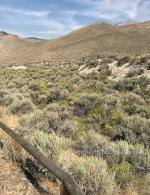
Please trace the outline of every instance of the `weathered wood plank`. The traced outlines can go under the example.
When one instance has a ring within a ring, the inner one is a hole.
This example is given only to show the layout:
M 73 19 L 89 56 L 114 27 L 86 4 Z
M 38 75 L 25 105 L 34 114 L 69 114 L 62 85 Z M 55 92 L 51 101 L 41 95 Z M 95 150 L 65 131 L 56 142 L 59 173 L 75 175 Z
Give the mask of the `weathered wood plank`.
M 68 195 L 84 195 L 84 192 L 82 191 L 77 183 L 72 176 L 71 176 L 59 166 L 50 159 L 43 154 L 39 151 L 23 138 L 11 129 L 6 125 L 4 123 L 0 122 L 0 128 L 2 129 L 11 137 L 18 143 L 27 151 L 35 158 L 45 167 L 53 174 L 63 183 L 64 187 L 62 191 L 63 195 L 68 193 Z

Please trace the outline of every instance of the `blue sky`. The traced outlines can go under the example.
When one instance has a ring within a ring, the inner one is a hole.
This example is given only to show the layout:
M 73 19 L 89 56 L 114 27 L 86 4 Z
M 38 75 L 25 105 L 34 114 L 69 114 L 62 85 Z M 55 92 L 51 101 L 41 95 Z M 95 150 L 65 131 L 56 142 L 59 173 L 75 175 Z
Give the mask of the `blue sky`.
M 107 22 L 113 24 L 129 19 L 132 19 L 141 22 L 145 21 L 150 20 L 150 0 L 0 0 L 0 31 L 4 31 L 24 37 L 28 37 L 49 38 L 47 39 L 58 37 L 76 29 L 85 25 L 99 21 Z

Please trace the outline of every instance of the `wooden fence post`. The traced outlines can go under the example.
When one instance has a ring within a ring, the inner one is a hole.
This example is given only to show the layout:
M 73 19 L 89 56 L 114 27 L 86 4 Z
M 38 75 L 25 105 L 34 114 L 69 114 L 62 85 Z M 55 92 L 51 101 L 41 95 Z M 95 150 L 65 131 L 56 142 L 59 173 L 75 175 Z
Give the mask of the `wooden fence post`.
M 18 143 L 35 158 L 45 167 L 62 182 L 63 186 L 62 190 L 61 195 L 84 195 L 85 193 L 81 190 L 79 186 L 72 176 L 71 176 L 59 166 L 50 159 L 44 155 L 39 151 L 23 138 L 11 129 L 6 125 L 4 123 L 0 122 L 0 128 L 2 129 L 11 137 Z

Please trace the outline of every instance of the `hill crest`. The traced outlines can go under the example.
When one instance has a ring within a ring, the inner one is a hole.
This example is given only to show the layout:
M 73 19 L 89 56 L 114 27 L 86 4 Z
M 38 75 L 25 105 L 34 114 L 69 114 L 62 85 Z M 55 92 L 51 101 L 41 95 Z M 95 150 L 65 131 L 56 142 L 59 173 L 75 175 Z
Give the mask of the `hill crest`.
M 21 38 L 17 36 L 8 36 L 9 34 L 4 32 L 0 32 L 1 37 L 5 37 L 0 39 L 0 53 L 1 51 L 0 59 L 0 63 L 21 63 L 43 61 L 51 61 L 55 60 L 59 61 L 68 60 L 75 60 L 84 57 L 100 55 L 115 55 L 137 53 L 150 53 L 150 20 L 149 22 L 120 26 L 116 26 L 102 22 L 98 22 L 82 27 L 56 39 L 52 39 L 46 40 L 47 39 L 25 38 Z
M 139 23 L 133 20 L 129 19 L 123 22 L 119 22 L 121 23 L 116 24 L 116 26 L 124 26 L 133 24 L 137 24 Z

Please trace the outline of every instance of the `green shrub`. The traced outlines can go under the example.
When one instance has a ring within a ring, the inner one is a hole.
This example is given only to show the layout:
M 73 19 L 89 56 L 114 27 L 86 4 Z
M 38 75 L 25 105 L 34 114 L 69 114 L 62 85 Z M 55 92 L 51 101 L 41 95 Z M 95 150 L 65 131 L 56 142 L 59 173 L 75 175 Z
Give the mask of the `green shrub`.
M 104 103 L 108 105 L 109 106 L 114 106 L 118 105 L 119 101 L 120 94 L 119 96 L 119 94 L 113 95 L 115 94 L 110 94 L 105 96 L 104 97 Z
M 129 62 L 129 56 L 119 56 L 121 57 L 117 57 L 118 62 L 118 66 L 121 66 L 126 63 Z
M 26 99 L 15 99 L 8 107 L 8 108 L 11 112 L 13 114 L 20 113 L 24 114 L 26 113 L 33 112 L 34 110 L 34 109 L 33 105 L 31 101 Z
M 61 123 L 61 119 L 58 114 L 57 112 L 45 111 L 43 111 L 37 110 L 33 116 L 27 115 L 22 117 L 20 121 L 20 124 L 23 126 L 27 126 L 28 128 L 40 130 L 46 132 L 51 132 L 53 130 L 57 132 L 58 128 L 59 127 Z
M 81 94 L 76 100 L 75 98 L 73 110 L 75 115 L 80 116 L 87 114 L 91 109 L 95 107 L 100 103 L 100 99 L 98 94 Z
M 141 76 L 139 79 L 139 83 L 138 83 L 140 88 L 142 89 L 142 90 L 147 88 L 150 83 L 150 78 L 146 76 Z
M 98 80 L 102 80 L 103 81 L 107 80 L 108 76 L 107 75 L 107 71 L 101 71 L 98 76 Z
M 7 105 L 9 105 L 13 100 L 13 96 L 11 95 L 10 97 L 10 94 L 11 90 L 6 89 L 2 89 L 0 92 L 0 105 L 4 105 L 2 106 Z
M 37 81 L 33 81 L 29 83 L 29 88 L 33 91 L 39 91 L 40 90 L 40 86 L 38 82 Z
M 33 145 L 39 150 L 47 156 L 52 159 L 56 161 L 58 161 L 60 154 L 60 150 L 68 148 L 72 144 L 71 140 L 61 137 L 59 137 L 53 132 L 49 134 L 45 133 L 42 131 L 36 131 L 36 132 L 33 137 L 32 140 Z
M 115 171 L 116 174 L 116 178 L 119 184 L 124 185 L 128 183 L 134 182 L 133 181 L 133 173 L 132 173 L 130 164 L 127 162 L 122 161 L 124 162 L 121 163 L 116 165 L 112 165 L 114 166 L 110 169 L 113 171 Z
M 138 114 L 143 117 L 149 118 L 150 114 L 149 106 L 148 108 L 146 105 L 146 103 L 142 97 L 133 93 L 130 93 L 121 97 L 121 103 L 123 110 L 129 114 L 129 115 Z
M 142 91 L 147 89 L 147 88 L 150 83 L 150 79 L 148 77 L 144 76 L 139 76 L 141 77 L 126 78 L 125 78 L 122 80 L 118 81 L 115 87 L 115 89 L 120 90 L 118 91 L 129 90 L 131 91 L 137 89 L 139 87 Z
M 84 159 L 79 160 L 81 161 L 71 161 L 70 159 L 62 157 L 60 160 L 60 162 L 61 166 L 65 168 L 75 179 L 83 189 L 87 195 L 95 195 L 99 194 L 100 195 L 104 194 L 107 195 L 111 195 L 116 194 L 116 195 L 120 193 L 120 189 L 119 188 L 116 184 L 115 179 L 115 174 L 110 172 L 109 171 L 106 162 L 100 158 L 92 157 L 87 157 Z
M 98 60 L 96 59 L 94 60 L 88 61 L 86 64 L 87 67 L 92 68 L 98 66 Z
M 139 105 L 145 105 L 145 103 L 144 99 L 140 96 L 133 93 L 130 93 L 121 97 L 121 102 L 124 107 L 127 103 L 127 105 L 130 104 L 134 104 L 132 103 Z
M 47 99 L 48 103 L 55 101 L 58 101 L 63 100 L 69 95 L 69 91 L 65 89 L 62 89 L 58 87 L 54 88 L 52 88 L 50 94 L 48 94 Z
M 94 131 L 90 131 L 84 134 L 84 135 L 80 137 L 78 141 L 76 141 L 75 148 L 77 154 L 79 155 L 83 155 L 85 154 L 90 156 L 93 155 L 102 155 L 103 149 L 100 147 L 105 147 L 106 144 L 107 146 L 107 139 L 105 137 L 96 135 L 96 133 Z
M 113 58 L 104 58 L 103 60 L 102 58 L 101 64 L 104 64 L 105 65 L 113 62 Z
M 47 101 L 47 99 L 46 95 L 40 95 L 38 98 L 37 103 L 41 105 L 46 105 Z
M 60 126 L 58 131 L 60 134 L 65 136 L 66 137 L 72 137 L 75 131 L 77 131 L 77 123 L 76 123 L 73 121 L 66 120 L 66 122 L 65 120 L 61 126 Z
M 129 142 L 130 143 L 134 144 L 139 143 L 143 143 L 146 145 L 144 146 L 149 146 L 150 134 L 150 120 L 148 119 L 143 118 L 137 115 L 136 115 L 129 117 L 125 117 L 122 122 L 120 126 L 119 125 L 117 132 L 118 130 L 118 135 Z M 144 135 L 144 140 L 143 138 Z
M 63 120 L 68 119 L 70 117 L 70 113 L 66 110 L 66 107 L 55 103 L 51 103 L 53 104 L 49 104 L 47 108 L 48 111 L 57 112 L 59 115 L 62 121 Z
M 135 146 L 132 145 L 125 141 L 110 141 L 104 136 L 99 136 L 92 131 L 87 133 L 80 137 L 78 141 L 76 141 L 74 148 L 77 155 L 81 156 L 85 155 L 90 156 L 97 156 L 104 158 L 107 162 L 110 168 L 111 167 L 116 166 L 122 162 L 126 162 L 130 163 L 132 169 L 135 173 L 140 171 L 144 169 L 148 171 L 150 170 L 150 162 L 149 164 L 150 158 L 150 151 L 146 150 L 143 145 L 136 144 Z

